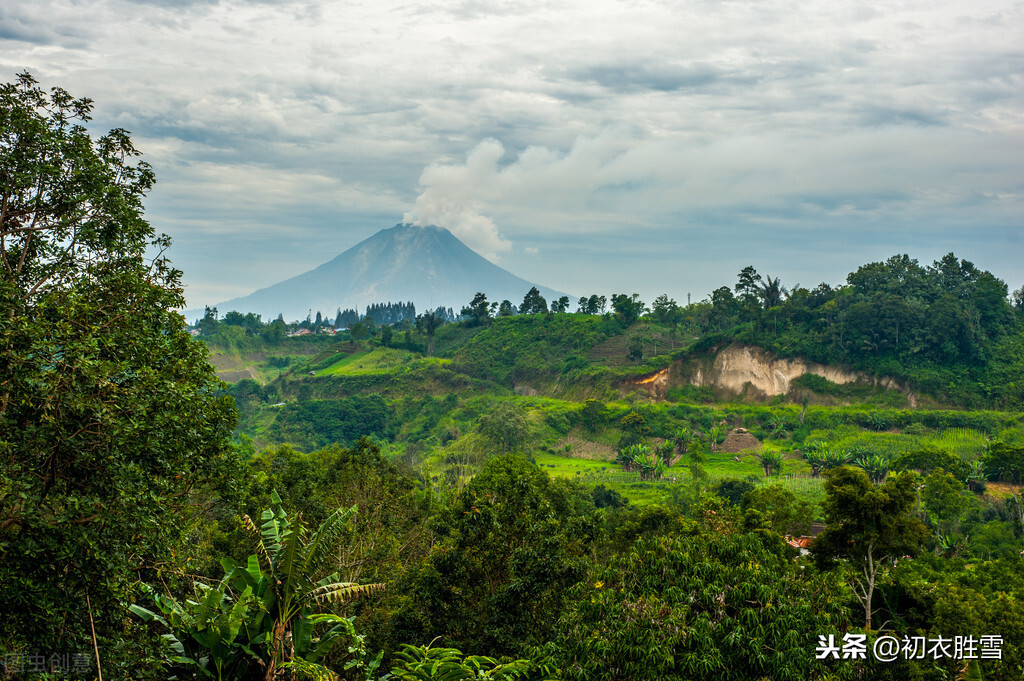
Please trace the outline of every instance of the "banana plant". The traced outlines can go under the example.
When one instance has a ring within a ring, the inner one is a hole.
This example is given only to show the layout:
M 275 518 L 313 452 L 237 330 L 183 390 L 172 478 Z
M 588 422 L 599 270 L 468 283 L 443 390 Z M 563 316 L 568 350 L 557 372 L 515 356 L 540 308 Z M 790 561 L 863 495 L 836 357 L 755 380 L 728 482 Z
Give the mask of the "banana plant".
M 311 534 L 302 522 L 301 514 L 289 518 L 276 491 L 271 497 L 276 509 L 266 509 L 262 515 L 263 522 L 259 530 L 248 516 L 242 516 L 243 524 L 256 540 L 256 552 L 243 567 L 226 558 L 222 564 L 228 572 L 226 581 L 244 589 L 248 588 L 261 599 L 260 635 L 267 635 L 265 680 L 273 681 L 281 665 L 289 661 L 293 654 L 313 664 L 327 652 L 322 646 L 338 642 L 339 624 L 324 637 L 314 641 L 312 634 L 314 623 L 309 611 L 316 603 L 343 602 L 383 589 L 383 584 L 358 584 L 341 581 L 337 572 L 325 573 L 329 562 L 334 556 L 335 545 L 357 507 L 339 508 Z M 287 635 L 291 634 L 291 647 L 284 646 Z
M 261 638 L 250 638 L 244 635 L 245 624 L 260 607 L 249 588 L 232 598 L 225 583 L 210 585 L 196 582 L 196 599 L 190 599 L 181 604 L 169 597 L 160 594 L 147 585 L 142 585 L 142 591 L 152 600 L 160 614 L 135 604 L 130 606 L 130 611 L 147 621 L 156 621 L 172 632 L 162 635 L 173 651 L 172 662 L 194 668 L 203 677 L 219 680 L 241 678 L 250 662 L 260 660 L 253 648 L 263 643 Z
M 696 434 L 690 428 L 684 427 L 680 427 L 672 434 L 672 442 L 680 455 L 686 454 L 691 444 L 696 438 Z
M 764 451 L 759 456 L 760 462 L 766 478 L 781 471 L 783 462 L 783 456 L 781 452 L 775 451 Z
M 808 447 L 803 452 L 803 457 L 811 467 L 811 473 L 812 477 L 819 477 L 825 465 L 823 458 L 821 456 L 821 448 L 819 447 L 812 448 Z
M 855 464 L 863 469 L 868 475 L 872 482 L 879 484 L 884 480 L 889 471 L 889 461 L 887 457 L 879 454 L 863 454 L 853 461 Z
M 357 584 L 340 581 L 337 572 L 327 572 L 338 539 L 357 507 L 339 508 L 311 533 L 298 515 L 291 519 L 283 508 L 276 491 L 271 495 L 275 508 L 263 511 L 260 529 L 245 515 L 242 522 L 256 540 L 256 552 L 242 565 L 227 557 L 220 561 L 226 575 L 217 585 L 196 584 L 197 598 L 180 603 L 147 587 L 143 588 L 163 616 L 135 604 L 129 610 L 144 619 L 158 622 L 171 631 L 164 636 L 176 654 L 171 661 L 195 668 L 202 676 L 219 680 L 245 678 L 253 662 L 262 667 L 266 681 L 272 681 L 284 668 L 332 675 L 318 663 L 337 643 L 356 637 L 351 618 L 312 613 L 314 606 L 329 602 L 342 602 L 383 589 L 383 584 Z M 325 634 L 314 636 L 316 626 L 332 626 Z M 350 646 L 350 654 L 359 650 Z
M 723 436 L 724 431 L 719 425 L 714 425 L 707 430 L 706 435 L 710 452 L 715 452 L 719 443 L 719 439 Z
M 676 450 L 675 446 L 671 441 L 667 441 L 657 446 L 658 455 L 661 459 L 666 467 L 670 467 Z
M 849 453 L 845 451 L 839 451 L 826 449 L 822 449 L 819 453 L 824 469 L 831 470 L 845 465 L 851 462 L 851 457 Z
M 667 468 L 658 451 L 645 444 L 635 444 L 624 447 L 618 455 L 617 462 L 621 463 L 626 471 L 639 471 L 642 479 L 659 479 Z

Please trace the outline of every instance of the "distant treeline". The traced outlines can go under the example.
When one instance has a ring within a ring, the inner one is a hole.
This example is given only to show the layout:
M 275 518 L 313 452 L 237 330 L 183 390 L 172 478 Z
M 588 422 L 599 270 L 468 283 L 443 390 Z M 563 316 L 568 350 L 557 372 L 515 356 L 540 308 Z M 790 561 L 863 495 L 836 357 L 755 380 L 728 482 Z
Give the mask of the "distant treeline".
M 763 347 L 785 357 L 802 357 L 825 364 L 844 365 L 903 381 L 913 389 L 932 394 L 945 394 L 962 406 L 1010 406 L 1024 403 L 1024 286 L 1010 296 L 1007 284 L 996 277 L 951 253 L 927 266 L 904 254 L 861 266 L 841 286 L 788 287 L 778 278 L 761 274 L 751 265 L 739 272 L 735 285 L 718 287 L 705 300 L 683 306 L 663 293 L 648 305 L 636 294 L 589 295 L 577 299 L 576 312 L 602 316 L 623 332 L 639 322 L 666 327 L 691 341 L 690 350 L 700 352 L 734 342 Z M 458 322 L 468 327 L 489 326 L 496 317 L 563 314 L 570 312 L 571 302 L 564 296 L 549 303 L 533 287 L 518 306 L 508 300 L 490 301 L 480 292 L 455 314 L 450 307 L 418 315 L 412 303 L 384 303 L 369 305 L 361 318 L 355 310 L 339 310 L 334 327 L 353 329 L 358 322 L 369 326 L 368 336 L 374 335 L 373 327 L 413 325 L 430 341 L 440 324 Z M 245 327 L 246 332 L 271 338 L 302 328 L 314 329 L 331 324 L 321 315 L 287 326 L 281 317 L 264 326 L 257 315 L 228 312 L 220 323 Z M 216 331 L 216 309 L 209 310 L 199 326 L 204 336 Z

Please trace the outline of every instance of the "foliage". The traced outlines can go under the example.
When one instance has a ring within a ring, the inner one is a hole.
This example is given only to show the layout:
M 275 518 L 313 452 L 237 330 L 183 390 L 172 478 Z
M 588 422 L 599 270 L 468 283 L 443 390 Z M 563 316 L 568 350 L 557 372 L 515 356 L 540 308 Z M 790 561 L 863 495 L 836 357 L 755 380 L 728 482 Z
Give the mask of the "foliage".
M 789 557 L 779 536 L 755 530 L 734 532 L 708 527 L 702 530 L 691 522 L 682 536 L 641 539 L 628 551 L 613 558 L 609 566 L 577 589 L 559 629 L 560 662 L 564 679 L 645 679 L 670 680 L 700 678 L 737 679 L 810 679 L 826 677 L 827 667 L 815 660 L 811 640 L 845 626 L 845 615 L 839 588 L 830 576 L 806 576 Z
M 970 473 L 971 467 L 960 459 L 947 451 L 933 448 L 923 448 L 895 459 L 891 464 L 891 469 L 900 471 L 915 470 L 927 474 L 937 469 L 943 469 L 962 481 L 966 481 Z
M 916 476 L 912 473 L 893 475 L 880 485 L 873 484 L 862 470 L 844 466 L 830 472 L 826 482 L 827 497 L 823 505 L 826 528 L 812 545 L 812 552 L 820 565 L 825 566 L 838 557 L 847 558 L 856 573 L 849 579 L 865 612 L 865 627 L 871 629 L 874 592 L 880 576 L 895 556 L 915 553 L 927 531 L 913 512 L 917 501 Z
M 265 508 L 271 502 L 273 491 L 278 490 L 294 501 L 291 505 L 309 525 L 317 525 L 325 521 L 341 502 L 346 505 L 358 504 L 359 511 L 344 528 L 337 556 L 340 570 L 346 581 L 372 580 L 381 581 L 393 579 L 410 554 L 418 554 L 426 549 L 407 535 L 415 535 L 424 522 L 425 494 L 418 489 L 415 480 L 395 463 L 387 460 L 375 443 L 365 438 L 349 449 L 335 445 L 307 454 L 284 446 L 262 452 L 249 462 L 255 479 L 245 506 L 249 509 Z
M 668 467 L 663 457 L 656 449 L 644 444 L 630 444 L 621 449 L 616 461 L 622 465 L 626 471 L 638 471 L 642 479 L 660 479 Z
M 540 645 L 545 641 L 565 603 L 567 590 L 586 576 L 590 546 L 596 536 L 597 513 L 589 494 L 577 485 L 550 479 L 546 473 L 514 454 L 492 458 L 436 519 L 436 542 L 424 565 L 400 588 L 408 595 L 404 607 L 392 618 L 393 640 L 427 642 L 441 634 L 453 646 L 473 653 L 520 654 L 526 645 Z
M 131 666 L 144 675 L 148 664 L 138 659 L 136 634 L 126 630 L 123 605 L 132 600 L 138 577 L 153 578 L 157 566 L 179 566 L 193 550 L 184 543 L 194 525 L 198 492 L 226 479 L 236 465 L 229 438 L 237 416 L 206 358 L 205 347 L 191 339 L 175 309 L 184 305 L 178 273 L 162 255 L 171 241 L 156 234 L 142 215 L 142 200 L 155 178 L 123 129 L 92 140 L 84 126 L 92 106 L 88 99 L 75 99 L 59 88 L 45 94 L 28 74 L 21 74 L 16 82 L 0 86 L 0 460 L 0 641 L 31 644 L 30 650 L 45 655 L 83 650 L 90 640 L 87 595 L 101 645 L 109 644 L 108 673 Z
M 545 314 L 548 310 L 547 303 L 536 287 L 532 287 L 525 296 L 519 309 L 519 313 L 528 315 L 535 314 Z
M 962 483 L 949 473 L 939 467 L 925 478 L 921 491 L 921 500 L 935 528 L 937 543 L 940 538 L 944 529 L 947 533 L 951 530 L 951 526 L 958 521 L 968 502 L 967 494 Z M 937 545 L 936 551 L 940 550 Z
M 847 276 L 847 285 L 835 289 L 824 284 L 812 290 L 796 286 L 787 297 L 779 280 L 763 280 L 751 266 L 740 273 L 736 298 L 726 286 L 711 295 L 711 310 L 695 318 L 699 330 L 712 346 L 727 340 L 763 347 L 786 356 L 799 356 L 826 364 L 843 364 L 896 380 L 919 392 L 950 399 L 964 406 L 984 405 L 1011 407 L 1021 402 L 1020 374 L 1024 364 L 1021 348 L 1020 319 L 1009 306 L 1006 283 L 950 253 L 927 267 L 905 255 L 894 256 L 885 261 L 867 264 Z M 807 386 L 822 392 L 831 392 L 831 386 Z M 726 335 L 715 343 L 709 339 L 716 332 Z
M 282 407 L 270 429 L 271 437 L 280 442 L 289 442 L 304 449 L 312 450 L 336 443 L 347 445 L 353 444 L 362 437 L 373 435 L 381 436 L 388 433 L 389 411 L 385 402 L 379 395 L 362 396 L 357 395 L 347 398 L 331 400 L 312 400 L 289 403 Z
M 446 321 L 443 317 L 433 312 L 427 312 L 416 317 L 416 328 L 425 334 L 428 340 L 427 355 L 432 357 L 435 347 L 435 336 L 437 331 Z M 475 307 L 473 314 L 477 313 Z M 483 323 L 479 319 L 477 323 Z
M 781 534 L 805 535 L 808 531 L 815 515 L 812 506 L 805 501 L 799 501 L 792 492 L 779 485 L 767 485 L 750 489 L 743 494 L 742 501 L 742 509 L 754 509 L 761 513 L 772 529 Z
M 765 477 L 769 477 L 773 475 L 777 475 L 781 472 L 783 459 L 781 452 L 769 450 L 765 450 L 758 455 Z
M 382 584 L 357 584 L 340 581 L 337 573 L 329 571 L 339 537 L 357 507 L 339 508 L 311 533 L 299 515 L 290 518 L 281 505 L 281 498 L 275 493 L 271 496 L 276 508 L 264 510 L 260 529 L 245 515 L 245 525 L 257 539 L 256 551 L 243 566 L 228 558 L 221 560 L 226 574 L 217 586 L 196 585 L 201 597 L 182 604 L 149 590 L 166 620 L 137 605 L 131 611 L 145 619 L 157 621 L 171 629 L 170 644 L 180 653 L 175 662 L 196 667 L 214 678 L 242 678 L 253 661 L 259 665 L 266 681 L 275 679 L 280 668 L 296 657 L 314 665 L 343 638 L 353 635 L 352 623 L 330 615 L 317 615 L 311 611 L 316 604 L 344 602 L 383 588 Z M 334 625 L 325 635 L 313 637 L 314 627 L 321 623 Z
M 589 432 L 593 433 L 596 432 L 599 426 L 605 423 L 607 416 L 607 409 L 603 403 L 594 399 L 588 399 L 579 407 L 578 418 L 583 427 Z
M 630 296 L 623 294 L 615 294 L 611 296 L 611 303 L 615 318 L 620 323 L 623 328 L 628 328 L 634 324 L 646 311 L 646 306 L 640 298 L 638 294 L 635 293 Z
M 991 444 L 983 462 L 998 479 L 1018 483 L 1024 480 L 1024 446 L 1014 446 L 999 442 Z
M 894 571 L 890 613 L 898 630 L 915 630 L 932 638 L 940 636 L 952 637 L 968 633 L 976 636 L 984 632 L 997 632 L 1002 636 L 1001 659 L 983 660 L 980 666 L 986 680 L 1016 681 L 1024 671 L 1024 559 L 1016 552 L 993 560 L 973 561 L 925 556 L 912 560 L 902 560 Z M 921 672 L 931 667 L 936 673 L 930 678 L 952 678 L 957 671 L 954 664 L 913 660 Z
M 889 466 L 889 460 L 884 456 L 877 454 L 864 454 L 854 459 L 854 463 L 867 473 L 871 481 L 876 484 L 882 482 L 888 474 Z
M 431 645 L 415 646 L 406 644 L 396 655 L 397 663 L 391 670 L 391 678 L 403 681 L 469 681 L 479 679 L 516 679 L 527 675 L 532 667 L 531 661 L 524 659 L 520 659 L 505 663 L 501 663 L 493 658 L 484 656 L 465 656 L 456 648 L 435 648 Z
M 465 320 L 466 326 L 480 326 L 490 323 L 494 309 L 497 307 L 497 303 L 488 303 L 486 295 L 482 292 L 477 292 L 468 306 L 462 308 L 460 314 Z
M 755 489 L 755 485 L 748 480 L 744 480 L 733 478 L 728 478 L 723 480 L 713 487 L 712 491 L 717 495 L 734 506 L 740 506 L 746 494 Z
M 585 356 L 593 346 L 613 333 L 602 318 L 582 314 L 530 315 L 521 314 L 513 317 L 499 317 L 487 328 L 477 333 L 454 353 L 454 367 L 471 375 L 509 387 L 521 382 L 536 381 L 553 381 L 560 376 L 565 368 L 566 358 Z
M 529 435 L 529 429 L 525 413 L 521 406 L 511 401 L 501 401 L 496 406 L 481 417 L 478 426 L 480 432 L 499 448 L 500 453 L 505 454 L 519 451 L 526 443 Z

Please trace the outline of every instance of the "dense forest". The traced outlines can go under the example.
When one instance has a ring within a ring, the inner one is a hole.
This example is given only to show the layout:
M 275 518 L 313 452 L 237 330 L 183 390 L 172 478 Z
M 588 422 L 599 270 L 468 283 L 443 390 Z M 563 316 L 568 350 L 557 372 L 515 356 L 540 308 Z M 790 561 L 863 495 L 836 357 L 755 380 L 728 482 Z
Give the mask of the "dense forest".
M 92 105 L 22 77 L 0 88 L 3 129 L 0 316 L 0 654 L 5 678 L 236 679 L 919 679 L 1020 679 L 1024 673 L 1024 426 L 1022 416 L 1024 294 L 953 254 L 927 266 L 903 255 L 857 268 L 841 287 L 791 288 L 749 266 L 703 301 L 681 307 L 666 294 L 648 303 L 625 292 L 547 301 L 533 288 L 519 301 L 489 301 L 482 292 L 459 308 L 416 314 L 409 304 L 384 301 L 330 329 L 324 317 L 294 323 L 211 309 L 190 329 L 182 317 L 181 273 L 159 254 L 170 244 L 142 218 L 142 201 L 154 178 L 122 130 L 94 140 L 82 126 Z M 770 363 L 800 359 L 804 370 L 776 390 L 710 381 L 723 354 L 740 348 Z

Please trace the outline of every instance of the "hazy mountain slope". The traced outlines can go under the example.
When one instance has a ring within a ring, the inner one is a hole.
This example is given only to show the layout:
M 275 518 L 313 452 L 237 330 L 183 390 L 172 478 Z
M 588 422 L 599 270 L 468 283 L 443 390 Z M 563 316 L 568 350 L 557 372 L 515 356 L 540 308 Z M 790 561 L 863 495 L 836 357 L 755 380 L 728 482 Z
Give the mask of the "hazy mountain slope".
M 260 313 L 264 319 L 273 319 L 281 312 L 288 321 L 305 318 L 308 313 L 320 311 L 332 320 L 338 308 L 354 308 L 363 313 L 368 304 L 391 301 L 412 301 L 419 312 L 439 306 L 452 307 L 456 312 L 470 301 L 477 291 L 482 291 L 493 301 L 509 300 L 518 305 L 533 284 L 490 262 L 469 248 L 446 229 L 399 224 L 389 229 L 385 229 L 312 270 L 242 297 L 217 304 L 220 314 L 232 310 Z M 564 294 L 538 284 L 538 288 L 548 301 Z

